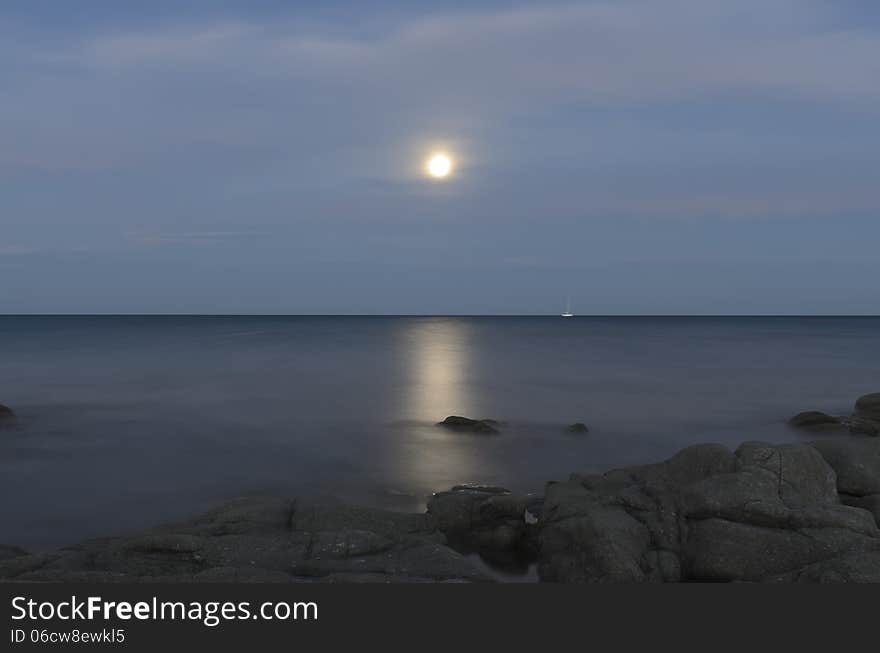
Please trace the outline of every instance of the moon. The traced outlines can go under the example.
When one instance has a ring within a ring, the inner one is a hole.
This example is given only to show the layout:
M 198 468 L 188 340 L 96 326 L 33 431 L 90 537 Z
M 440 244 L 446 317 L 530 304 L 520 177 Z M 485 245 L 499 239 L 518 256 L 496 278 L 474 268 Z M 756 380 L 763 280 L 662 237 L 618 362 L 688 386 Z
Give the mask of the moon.
M 436 152 L 429 157 L 426 164 L 426 170 L 429 176 L 436 179 L 442 179 L 449 176 L 453 167 L 453 162 L 449 155 L 443 152 Z

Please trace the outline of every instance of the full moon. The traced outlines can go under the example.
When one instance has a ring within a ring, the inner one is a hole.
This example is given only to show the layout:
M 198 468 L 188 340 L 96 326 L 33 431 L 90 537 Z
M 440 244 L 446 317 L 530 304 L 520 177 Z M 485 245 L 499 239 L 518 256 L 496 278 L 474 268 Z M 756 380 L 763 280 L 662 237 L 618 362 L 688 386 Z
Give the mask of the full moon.
M 446 177 L 451 173 L 452 167 L 452 161 L 448 155 L 444 153 L 433 153 L 427 161 L 426 168 L 427 172 L 432 178 L 441 179 Z

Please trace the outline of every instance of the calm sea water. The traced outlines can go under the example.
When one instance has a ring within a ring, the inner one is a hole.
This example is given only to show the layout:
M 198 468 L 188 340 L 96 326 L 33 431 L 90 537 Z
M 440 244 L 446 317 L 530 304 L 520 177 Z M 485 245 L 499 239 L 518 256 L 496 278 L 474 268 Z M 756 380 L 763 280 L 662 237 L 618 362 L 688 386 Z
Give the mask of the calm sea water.
M 430 492 L 465 482 L 500 484 L 517 490 L 541 492 L 545 481 L 570 474 L 659 459 L 690 443 L 713 441 L 734 445 L 743 440 L 787 441 L 805 437 L 786 427 L 785 418 L 805 408 L 847 413 L 857 395 L 880 390 L 880 318 L 673 318 L 245 317 L 0 317 L 0 401 L 19 412 L 19 428 L 0 431 L 0 542 L 40 550 L 89 537 L 123 532 L 190 515 L 220 500 L 248 493 L 307 493 L 400 510 L 421 510 Z M 502 435 L 487 437 L 448 432 L 433 425 L 449 413 L 506 421 Z M 583 437 L 567 434 L 565 424 L 584 420 L 592 431 Z

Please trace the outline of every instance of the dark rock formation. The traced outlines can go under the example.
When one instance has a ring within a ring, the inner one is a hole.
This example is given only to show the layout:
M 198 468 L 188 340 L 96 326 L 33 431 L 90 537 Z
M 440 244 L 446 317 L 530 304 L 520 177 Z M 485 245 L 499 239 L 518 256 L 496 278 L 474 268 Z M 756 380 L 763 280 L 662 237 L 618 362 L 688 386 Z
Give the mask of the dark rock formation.
M 15 419 L 15 413 L 8 407 L 0 403 L 0 423 L 11 420 Z
M 233 501 L 186 523 L 162 527 L 136 536 L 93 540 L 49 554 L 15 556 L 0 563 L 0 579 L 20 581 L 65 581 L 282 582 L 305 581 L 344 582 L 402 582 L 483 581 L 490 580 L 461 555 L 443 544 L 444 536 L 435 530 L 426 515 L 404 514 L 338 504 L 321 503 L 299 499 L 252 498 Z
M 789 419 L 789 423 L 793 426 L 813 430 L 830 430 L 847 428 L 852 435 L 859 435 L 880 436 L 880 392 L 860 397 L 856 402 L 855 411 L 851 416 L 833 416 L 817 411 L 807 411 L 800 413 Z
M 857 399 L 855 406 L 857 414 L 870 418 L 880 420 L 880 393 L 871 393 L 863 396 Z
M 587 433 L 589 430 L 585 424 L 581 422 L 576 422 L 566 427 L 566 431 L 570 433 L 576 434 L 580 434 Z
M 462 551 L 476 551 L 489 560 L 503 565 L 526 561 L 534 557 L 537 516 L 540 512 L 542 498 L 529 495 L 514 494 L 503 488 L 491 486 L 463 485 L 453 487 L 450 491 L 435 493 L 428 502 L 427 512 L 439 529 L 446 535 L 451 546 Z
M 798 414 L 789 419 L 789 424 L 796 427 L 805 428 L 839 428 L 843 426 L 842 419 L 819 411 L 805 411 Z
M 847 419 L 846 423 L 851 434 L 857 435 L 880 436 L 880 421 L 866 418 L 855 415 Z
M 569 582 L 719 581 L 787 581 L 844 580 L 880 582 L 880 534 L 873 513 L 851 503 L 877 493 L 880 488 L 880 439 L 851 438 L 785 446 L 745 442 L 734 453 L 716 444 L 689 447 L 663 463 L 615 470 L 602 475 L 574 476 L 567 482 L 548 485 L 540 527 L 539 574 L 543 580 Z
M 864 509 L 871 513 L 874 517 L 875 521 L 880 525 L 880 494 L 875 493 L 863 496 L 855 496 L 840 494 L 841 502 L 844 504 Z
M 6 560 L 8 559 L 26 555 L 29 554 L 25 550 L 15 546 L 0 545 L 0 561 Z
M 842 439 L 829 439 L 812 442 L 811 446 L 816 449 L 835 471 L 838 492 L 842 495 L 861 497 L 880 493 L 880 440 L 862 437 L 851 437 Z
M 856 401 L 854 414 L 849 419 L 848 424 L 851 433 L 873 436 L 880 436 L 880 393 L 873 393 L 861 397 Z
M 459 416 L 449 416 L 437 425 L 452 430 L 482 434 L 498 434 L 498 421 L 487 419 L 482 419 L 478 420 Z

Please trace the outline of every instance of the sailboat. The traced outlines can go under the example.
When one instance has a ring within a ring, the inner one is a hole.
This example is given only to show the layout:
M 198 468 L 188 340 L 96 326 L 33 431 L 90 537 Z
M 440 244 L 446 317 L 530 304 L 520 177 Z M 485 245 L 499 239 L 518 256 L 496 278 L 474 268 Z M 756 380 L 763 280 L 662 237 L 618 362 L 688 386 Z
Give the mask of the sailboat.
M 565 311 L 560 315 L 563 317 L 567 317 L 565 318 L 573 317 L 573 313 L 571 312 L 570 299 L 571 298 L 568 298 L 566 303 L 566 307 Z

